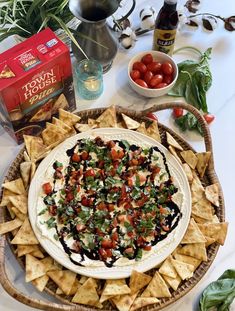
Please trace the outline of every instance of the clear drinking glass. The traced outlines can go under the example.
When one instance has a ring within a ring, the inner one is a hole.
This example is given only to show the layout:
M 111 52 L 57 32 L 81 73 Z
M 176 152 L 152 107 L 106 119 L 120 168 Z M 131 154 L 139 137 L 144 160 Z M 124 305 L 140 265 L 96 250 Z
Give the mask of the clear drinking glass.
M 86 59 L 79 62 L 76 68 L 77 83 L 78 91 L 79 94 L 81 98 L 90 100 L 98 98 L 102 93 L 103 91 L 103 75 L 102 68 L 101 64 L 94 60 L 88 59 L 90 60 Z

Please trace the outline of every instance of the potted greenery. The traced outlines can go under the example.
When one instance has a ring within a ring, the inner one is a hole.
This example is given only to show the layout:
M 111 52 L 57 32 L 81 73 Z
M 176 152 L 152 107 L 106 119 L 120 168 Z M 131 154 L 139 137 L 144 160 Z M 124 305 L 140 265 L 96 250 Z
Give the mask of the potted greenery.
M 69 0 L 4 0 L 0 2 L 0 42 L 10 36 L 14 35 L 20 38 L 27 38 L 47 27 L 50 27 L 53 31 L 65 34 L 76 44 L 79 49 L 81 49 L 78 43 L 75 39 L 70 28 L 69 23 L 70 25 L 75 22 L 75 27 L 78 22 L 70 11 L 68 5 Z

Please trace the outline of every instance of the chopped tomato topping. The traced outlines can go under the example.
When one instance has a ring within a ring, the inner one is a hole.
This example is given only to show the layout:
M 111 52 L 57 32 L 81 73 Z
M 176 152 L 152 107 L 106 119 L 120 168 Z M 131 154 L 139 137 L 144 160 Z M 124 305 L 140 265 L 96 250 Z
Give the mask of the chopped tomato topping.
M 82 160 L 86 160 L 90 157 L 89 156 L 88 152 L 84 151 L 83 151 L 81 155 Z
M 75 152 L 72 156 L 72 158 L 71 158 L 73 162 L 80 162 L 81 160 L 80 156 L 76 153 Z
M 84 174 L 85 177 L 95 177 L 96 174 L 95 173 L 94 169 L 91 169 L 87 170 Z
M 48 195 L 48 194 L 52 193 L 52 187 L 50 183 L 49 182 L 42 185 L 42 186 L 44 193 Z

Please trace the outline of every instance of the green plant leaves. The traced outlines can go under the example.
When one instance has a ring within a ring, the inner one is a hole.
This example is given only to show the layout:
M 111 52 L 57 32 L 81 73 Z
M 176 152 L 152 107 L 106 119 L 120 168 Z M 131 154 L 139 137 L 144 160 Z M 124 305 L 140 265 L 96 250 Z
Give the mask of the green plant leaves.
M 184 97 L 189 104 L 191 104 L 200 110 L 204 112 L 208 112 L 207 104 L 206 99 L 206 93 L 210 87 L 212 83 L 212 77 L 209 66 L 208 61 L 210 57 L 211 51 L 210 47 L 200 58 L 199 62 L 188 60 L 182 62 L 178 64 L 179 75 L 176 83 L 172 90 L 167 94 L 173 96 L 179 96 Z
M 199 306 L 199 310 L 202 311 L 206 311 L 210 309 L 212 307 L 216 307 L 216 311 L 228 311 L 230 306 L 233 301 L 235 297 L 235 270 L 226 270 L 217 281 L 213 282 L 207 286 L 205 290 L 204 290 L 200 299 Z

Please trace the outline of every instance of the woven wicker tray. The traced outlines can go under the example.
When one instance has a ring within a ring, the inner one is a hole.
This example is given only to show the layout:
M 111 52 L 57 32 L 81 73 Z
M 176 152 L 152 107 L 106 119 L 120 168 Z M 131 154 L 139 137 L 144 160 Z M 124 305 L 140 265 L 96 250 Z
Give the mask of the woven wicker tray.
M 9 279 L 6 273 L 5 252 L 6 243 L 12 238 L 10 233 L 3 236 L 0 240 L 0 282 L 5 290 L 14 298 L 22 303 L 23 303 L 32 307 L 44 310 L 56 310 L 73 311 L 77 310 L 86 311 L 97 310 L 96 308 L 80 305 L 76 305 L 70 302 L 71 297 L 61 296 L 55 294 L 57 286 L 51 281 L 49 281 L 45 289 L 45 291 L 58 299 L 59 303 L 53 303 L 40 300 L 28 296 L 16 289 Z M 202 182 L 204 186 L 219 182 L 214 169 L 212 146 L 210 133 L 207 125 L 198 110 L 188 104 L 172 102 L 154 106 L 142 112 L 138 112 L 117 107 L 117 117 L 120 117 L 123 112 L 138 121 L 149 122 L 149 119 L 144 116 L 149 112 L 153 112 L 176 107 L 180 107 L 189 111 L 195 115 L 202 127 L 204 135 L 205 147 L 206 151 L 211 151 L 212 155 Z M 181 283 L 181 284 L 177 290 L 172 292 L 172 298 L 160 298 L 160 303 L 142 308 L 141 310 L 160 310 L 176 301 L 182 297 L 192 289 L 206 273 L 216 256 L 219 247 L 218 243 L 214 243 L 207 248 L 208 261 L 201 263 L 194 273 L 192 278 Z M 167 127 L 159 123 L 159 129 L 163 145 L 166 145 L 166 131 L 170 133 L 179 143 L 183 148 L 185 150 L 192 149 L 190 150 L 195 151 L 183 138 Z M 23 148 L 12 164 L 5 179 L 12 180 L 19 176 L 19 166 L 23 159 Z M 106 109 L 102 108 L 101 109 L 87 110 L 77 113 L 81 118 L 81 123 L 86 123 L 88 118 L 96 118 Z M 221 222 L 223 222 L 225 217 L 224 210 L 224 201 L 222 191 L 219 184 L 220 192 L 219 199 L 220 205 L 216 210 L 216 214 Z M 10 219 L 6 211 L 2 207 L 0 210 L 0 223 Z M 107 303 L 102 310 L 116 310 L 116 308 L 109 303 Z M 23 259 L 17 258 L 18 262 L 24 269 L 25 263 Z M 14 255 L 15 247 L 9 243 Z M 148 274 L 153 274 L 155 269 L 152 269 Z

